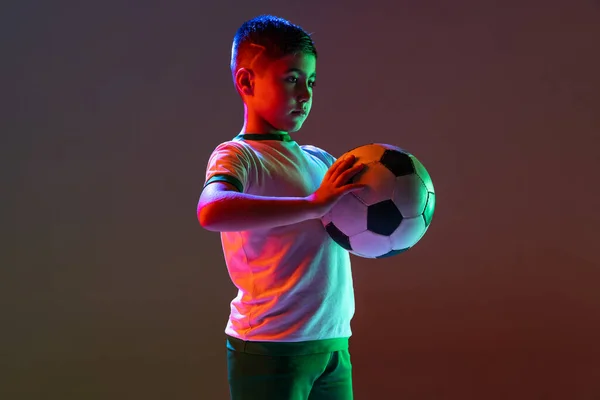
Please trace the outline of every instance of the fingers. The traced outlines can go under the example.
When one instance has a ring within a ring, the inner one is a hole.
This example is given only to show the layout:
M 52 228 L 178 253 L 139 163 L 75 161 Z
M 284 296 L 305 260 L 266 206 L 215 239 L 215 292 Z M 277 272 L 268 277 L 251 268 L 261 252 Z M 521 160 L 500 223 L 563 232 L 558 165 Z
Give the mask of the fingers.
M 344 170 L 345 169 L 354 162 L 355 158 L 355 156 L 351 154 L 339 159 L 330 167 L 325 176 L 327 178 L 335 176 L 340 169 L 344 166 L 345 166 Z
M 361 163 L 360 163 L 348 168 L 342 172 L 341 170 L 340 173 L 336 179 L 335 180 L 335 184 L 339 186 L 346 184 L 350 179 L 362 170 L 365 166 L 365 164 Z

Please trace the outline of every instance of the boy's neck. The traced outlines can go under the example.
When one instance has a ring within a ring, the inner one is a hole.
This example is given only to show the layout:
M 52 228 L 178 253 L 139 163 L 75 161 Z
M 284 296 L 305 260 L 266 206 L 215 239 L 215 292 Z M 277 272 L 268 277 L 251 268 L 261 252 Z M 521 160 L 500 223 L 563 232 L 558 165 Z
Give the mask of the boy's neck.
M 258 116 L 251 112 L 246 105 L 244 108 L 244 123 L 241 130 L 239 134 L 242 135 L 250 135 L 254 134 L 261 135 L 269 134 L 282 135 L 289 135 L 289 133 L 285 131 L 275 129 L 274 127 L 264 120 Z

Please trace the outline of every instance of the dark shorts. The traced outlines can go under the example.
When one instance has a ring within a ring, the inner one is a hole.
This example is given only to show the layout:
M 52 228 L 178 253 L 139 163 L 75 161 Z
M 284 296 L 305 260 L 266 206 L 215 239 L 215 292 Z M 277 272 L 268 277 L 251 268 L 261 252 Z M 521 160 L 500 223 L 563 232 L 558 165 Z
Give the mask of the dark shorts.
M 295 343 L 250 342 L 227 336 L 227 346 L 228 376 L 231 400 L 353 400 L 352 381 L 352 369 L 347 338 Z

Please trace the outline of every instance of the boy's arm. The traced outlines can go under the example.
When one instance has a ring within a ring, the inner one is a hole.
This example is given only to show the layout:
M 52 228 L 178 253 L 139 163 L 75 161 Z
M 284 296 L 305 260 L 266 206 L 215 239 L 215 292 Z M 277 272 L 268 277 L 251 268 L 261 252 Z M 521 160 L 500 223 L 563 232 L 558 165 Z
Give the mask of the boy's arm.
M 365 185 L 357 184 L 347 184 L 348 180 L 362 169 L 363 164 L 352 165 L 355 157 L 350 157 L 333 164 L 327 172 L 318 190 L 306 197 L 270 197 L 250 195 L 237 191 L 234 186 L 227 183 L 217 182 L 208 185 L 201 194 L 197 209 L 197 216 L 201 226 L 208 230 L 221 232 L 232 231 L 240 231 L 289 225 L 310 219 L 321 218 L 344 194 L 362 189 Z
M 317 217 L 317 211 L 315 205 L 306 197 L 289 197 L 285 198 L 256 196 L 238 192 L 230 183 L 216 182 L 207 186 L 202 193 L 198 206 L 198 218 L 201 226 L 208 230 L 222 232 L 266 228 L 293 224 Z

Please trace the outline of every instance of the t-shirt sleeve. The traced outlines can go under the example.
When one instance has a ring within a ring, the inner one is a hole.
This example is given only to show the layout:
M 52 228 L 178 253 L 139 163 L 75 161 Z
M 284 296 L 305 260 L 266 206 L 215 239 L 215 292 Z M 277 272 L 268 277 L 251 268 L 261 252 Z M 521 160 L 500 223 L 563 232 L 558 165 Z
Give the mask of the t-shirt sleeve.
M 318 147 L 311 145 L 304 145 L 300 147 L 308 153 L 316 157 L 325 163 L 328 168 L 331 167 L 336 160 L 336 158 L 326 151 Z
M 238 191 L 243 192 L 249 185 L 249 171 L 252 164 L 249 155 L 242 145 L 231 141 L 219 144 L 212 153 L 208 161 L 205 179 L 205 183 L 203 188 L 212 183 L 217 182 L 226 182 L 231 184 L 236 187 Z

